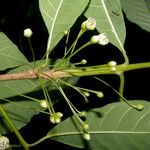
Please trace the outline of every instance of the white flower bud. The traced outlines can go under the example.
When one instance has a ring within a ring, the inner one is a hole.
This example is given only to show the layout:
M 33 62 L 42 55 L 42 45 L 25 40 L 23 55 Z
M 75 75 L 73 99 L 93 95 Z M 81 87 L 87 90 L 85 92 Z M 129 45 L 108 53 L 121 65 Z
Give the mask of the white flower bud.
M 90 134 L 88 133 L 83 133 L 83 138 L 88 141 L 90 140 Z
M 24 37 L 30 38 L 31 37 L 33 33 L 31 29 L 29 28 L 28 28 L 24 30 Z
M 87 65 L 87 60 L 86 59 L 82 59 L 81 62 L 81 64 L 85 65 L 86 63 Z
M 97 97 L 101 98 L 105 97 L 104 96 L 103 92 L 99 91 L 96 93 Z
M 48 108 L 48 105 L 46 100 L 40 100 L 40 106 L 44 108 Z
M 115 67 L 117 65 L 116 61 L 110 61 L 109 63 L 108 61 L 108 66 L 113 67 Z
M 105 33 L 101 33 L 99 36 L 99 42 L 97 42 L 101 45 L 107 45 L 109 43 L 109 39 L 107 38 L 107 34 Z
M 3 136 L 1 136 L 0 139 L 0 150 L 4 150 L 8 148 L 9 146 L 9 139 L 7 137 Z
M 96 26 L 96 20 L 93 18 L 89 18 L 81 24 L 81 29 L 84 30 L 95 30 Z
M 92 36 L 90 41 L 91 41 L 92 44 L 95 44 L 99 42 L 99 36 L 97 35 L 93 35 L 95 36 Z
M 93 18 L 88 18 L 90 19 L 86 20 L 86 26 L 87 30 L 95 30 L 96 26 L 96 20 Z

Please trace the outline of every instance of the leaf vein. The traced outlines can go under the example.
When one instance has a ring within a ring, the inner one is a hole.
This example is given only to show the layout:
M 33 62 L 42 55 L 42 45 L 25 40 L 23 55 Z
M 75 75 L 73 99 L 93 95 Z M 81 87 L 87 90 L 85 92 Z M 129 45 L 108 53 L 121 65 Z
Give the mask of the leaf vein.
M 54 11 L 56 11 L 56 9 L 49 0 L 48 1 L 49 5 L 53 8 Z

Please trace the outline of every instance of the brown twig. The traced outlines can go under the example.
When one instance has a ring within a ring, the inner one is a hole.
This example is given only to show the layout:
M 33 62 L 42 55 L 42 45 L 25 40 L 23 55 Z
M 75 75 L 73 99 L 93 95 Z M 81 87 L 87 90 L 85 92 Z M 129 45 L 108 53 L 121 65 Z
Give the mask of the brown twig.
M 0 75 L 0 81 L 13 80 L 18 80 L 29 79 L 33 79 L 42 78 L 44 79 L 55 78 L 55 79 L 60 78 L 72 76 L 70 74 L 64 71 L 49 70 L 43 71 L 27 70 L 29 71 L 25 71 L 16 73 L 4 74 Z

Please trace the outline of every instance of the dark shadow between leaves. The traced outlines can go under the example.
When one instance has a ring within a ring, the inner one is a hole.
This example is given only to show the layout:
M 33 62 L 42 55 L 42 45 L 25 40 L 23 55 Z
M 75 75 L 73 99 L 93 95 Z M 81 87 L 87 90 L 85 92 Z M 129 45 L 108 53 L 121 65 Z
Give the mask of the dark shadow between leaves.
M 102 118 L 104 116 L 101 112 L 94 110 L 88 110 L 88 112 L 90 112 L 94 114 L 95 115 L 97 116 L 95 117 Z

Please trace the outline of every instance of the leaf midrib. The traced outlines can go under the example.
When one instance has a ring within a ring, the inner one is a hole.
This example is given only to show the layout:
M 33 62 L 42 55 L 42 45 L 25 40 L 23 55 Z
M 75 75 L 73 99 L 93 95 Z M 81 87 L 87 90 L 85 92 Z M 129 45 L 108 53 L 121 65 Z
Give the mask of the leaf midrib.
M 138 135 L 146 134 L 150 134 L 150 132 L 145 132 L 135 131 L 137 132 L 129 131 L 90 131 L 87 133 L 92 134 L 140 134 Z M 80 132 L 66 132 L 68 133 L 63 132 L 65 133 L 61 133 L 49 134 L 51 133 L 47 134 L 52 138 L 52 137 L 56 137 L 59 136 L 60 138 L 60 136 L 75 135 L 80 135 L 84 133 Z
M 113 32 L 115 36 L 122 51 L 124 51 L 124 48 L 118 36 L 118 34 L 117 34 L 111 19 L 107 10 L 104 0 L 102 0 L 102 3 L 106 16 L 107 17 Z
M 58 14 L 63 2 L 63 0 L 61 0 L 59 4 L 53 19 L 51 28 L 49 36 L 48 45 L 47 44 L 47 49 L 48 51 L 51 45 L 52 38 L 55 25 L 55 24 Z

